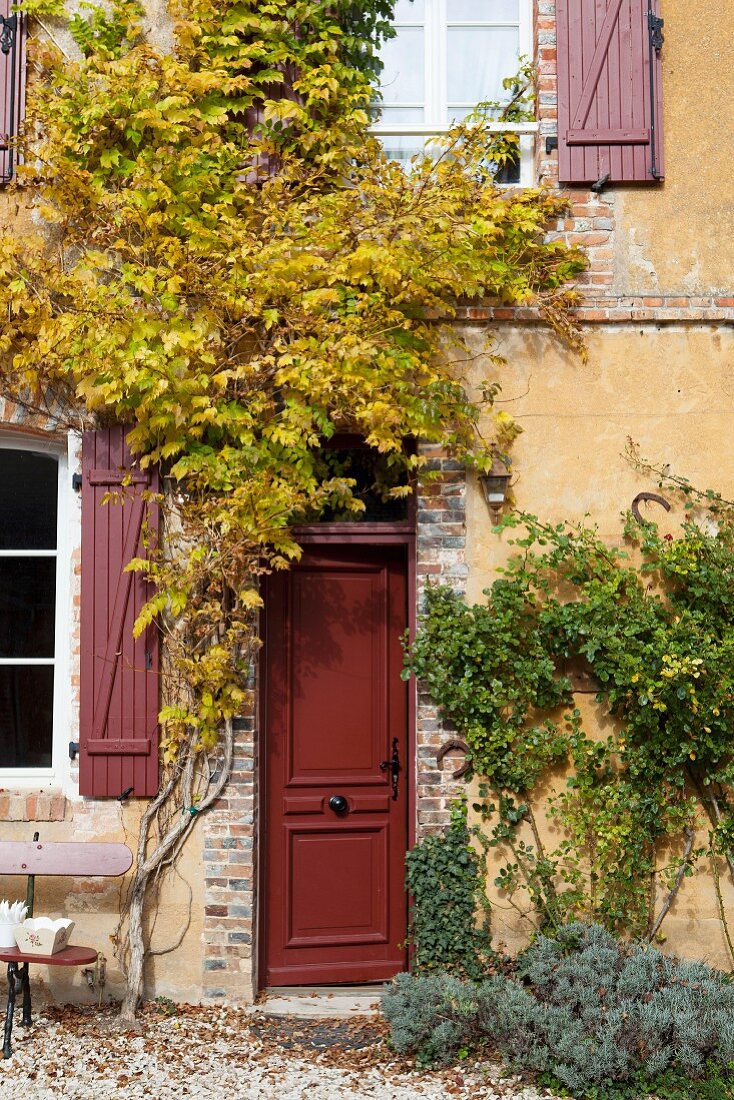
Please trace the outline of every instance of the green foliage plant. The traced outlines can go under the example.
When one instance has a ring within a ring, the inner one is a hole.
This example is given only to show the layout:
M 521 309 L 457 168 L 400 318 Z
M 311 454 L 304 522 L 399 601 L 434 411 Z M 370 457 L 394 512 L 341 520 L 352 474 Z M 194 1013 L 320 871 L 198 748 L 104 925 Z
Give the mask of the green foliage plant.
M 413 969 L 422 972 L 436 969 L 452 974 L 477 980 L 485 974 L 493 956 L 490 941 L 489 916 L 485 891 L 485 864 L 482 851 L 472 845 L 473 834 L 466 822 L 466 802 L 462 801 L 452 806 L 449 826 L 445 832 L 426 836 L 418 842 L 406 857 L 406 889 L 411 899 L 409 938 L 412 948 Z
M 484 815 L 491 845 L 506 856 L 494 879 L 514 905 L 529 894 L 542 928 L 554 928 L 575 915 L 633 935 L 655 935 L 697 862 L 708 858 L 727 944 L 732 944 L 719 883 L 721 868 L 734 869 L 733 755 L 730 731 L 734 717 L 734 509 L 711 493 L 697 493 L 679 479 L 670 487 L 682 490 L 690 507 L 676 537 L 627 516 L 624 548 L 608 546 L 592 528 L 563 523 L 552 526 L 520 513 L 507 521 L 517 553 L 486 594 L 486 604 L 469 607 L 449 589 L 433 588 L 408 663 L 470 746 L 472 767 L 479 780 L 478 812 Z M 583 659 L 600 686 L 596 698 L 599 723 L 613 726 L 613 734 L 586 734 L 562 663 Z M 556 796 L 542 805 L 560 840 L 548 851 L 536 821 L 549 780 L 555 777 Z
M 45 30 L 34 37 L 25 162 L 14 198 L 33 207 L 34 232 L 0 232 L 0 393 L 73 428 L 123 422 L 141 465 L 161 464 L 170 490 L 163 495 L 164 539 L 149 560 L 134 563 L 150 580 L 151 596 L 136 629 L 155 618 L 167 633 L 168 679 L 162 717 L 164 778 L 160 791 L 142 816 L 136 865 L 119 952 L 128 980 L 122 1015 L 131 1017 L 140 994 L 146 946 L 143 913 L 155 883 L 227 783 L 233 755 L 232 718 L 248 706 L 247 671 L 258 649 L 259 576 L 299 558 L 293 525 L 328 512 L 358 517 L 363 507 L 351 478 L 332 474 L 321 450 L 340 431 L 359 435 L 393 474 L 384 487 L 389 496 L 409 492 L 408 475 L 420 473 L 425 460 L 411 440 L 440 444 L 482 469 L 492 458 L 478 427 L 481 404 L 468 399 L 462 371 L 470 356 L 452 322 L 458 302 L 490 297 L 506 304 L 535 304 L 549 325 L 580 349 L 569 282 L 586 266 L 582 254 L 544 236 L 565 208 L 565 199 L 548 190 L 501 191 L 493 176 L 511 142 L 476 120 L 457 127 L 407 172 L 386 157 L 369 131 L 379 41 L 389 35 L 390 0 L 171 0 L 170 49 L 148 37 L 140 0 L 111 0 L 103 6 L 84 6 L 67 19 L 79 56 L 65 56 Z M 27 11 L 45 28 L 49 16 L 65 20 L 63 0 L 28 0 Z M 522 79 L 509 96 L 518 110 L 524 97 Z M 484 393 L 490 403 L 497 384 L 488 378 Z M 499 368 L 488 331 L 488 362 Z

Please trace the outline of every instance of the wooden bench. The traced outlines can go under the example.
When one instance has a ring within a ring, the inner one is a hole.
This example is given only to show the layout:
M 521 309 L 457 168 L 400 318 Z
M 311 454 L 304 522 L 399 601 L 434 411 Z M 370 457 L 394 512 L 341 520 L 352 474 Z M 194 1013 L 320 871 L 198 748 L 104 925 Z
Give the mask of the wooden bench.
M 118 876 L 125 874 L 132 865 L 132 853 L 123 843 L 40 842 L 37 832 L 32 842 L 0 842 L 0 876 L 27 875 L 26 895 L 27 917 L 33 914 L 36 875 L 79 877 Z M 31 1025 L 31 998 L 28 968 L 30 963 L 58 966 L 81 966 L 95 963 L 99 954 L 96 949 L 77 946 L 69 946 L 52 955 L 25 954 L 17 948 L 0 950 L 0 962 L 7 962 L 8 998 L 4 1030 L 3 1057 L 8 1059 L 11 1054 L 11 1039 L 16 995 L 22 992 L 22 1026 Z

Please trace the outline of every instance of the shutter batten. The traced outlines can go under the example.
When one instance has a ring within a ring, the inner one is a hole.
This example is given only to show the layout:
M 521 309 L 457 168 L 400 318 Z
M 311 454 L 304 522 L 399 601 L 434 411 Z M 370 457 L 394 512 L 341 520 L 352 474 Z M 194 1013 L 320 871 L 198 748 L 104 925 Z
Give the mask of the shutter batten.
M 609 182 L 656 182 L 663 177 L 662 118 L 659 0 L 556 0 L 558 75 L 558 116 L 559 180 L 566 183 L 594 183 L 607 177 Z
M 82 514 L 80 712 L 80 793 L 96 797 L 117 796 L 131 786 L 135 796 L 151 796 L 158 791 L 159 640 L 156 626 L 149 626 L 139 638 L 133 638 L 133 625 L 150 593 L 143 575 L 124 570 L 131 559 L 145 555 L 141 537 L 145 522 L 150 531 L 158 528 L 158 505 L 143 498 L 146 489 L 158 490 L 157 474 L 134 471 L 131 485 L 121 485 L 133 462 L 125 441 L 125 428 L 117 427 L 84 434 L 82 453 Z M 124 502 L 101 503 L 109 493 L 120 493 Z

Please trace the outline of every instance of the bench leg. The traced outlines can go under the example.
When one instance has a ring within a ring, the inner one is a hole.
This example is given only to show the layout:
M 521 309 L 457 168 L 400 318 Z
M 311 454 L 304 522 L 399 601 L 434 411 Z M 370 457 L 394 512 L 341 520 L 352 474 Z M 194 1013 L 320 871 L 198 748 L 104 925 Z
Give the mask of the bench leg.
M 22 980 L 19 975 L 17 963 L 10 962 L 7 969 L 8 991 L 8 995 L 5 1024 L 4 1027 L 3 1058 L 7 1059 L 12 1055 L 11 1040 L 16 992 L 23 986 L 21 984 Z
M 31 1010 L 31 995 L 29 977 L 29 964 L 26 962 L 21 969 L 20 976 L 23 989 L 23 996 L 21 1026 L 27 1027 L 32 1025 Z

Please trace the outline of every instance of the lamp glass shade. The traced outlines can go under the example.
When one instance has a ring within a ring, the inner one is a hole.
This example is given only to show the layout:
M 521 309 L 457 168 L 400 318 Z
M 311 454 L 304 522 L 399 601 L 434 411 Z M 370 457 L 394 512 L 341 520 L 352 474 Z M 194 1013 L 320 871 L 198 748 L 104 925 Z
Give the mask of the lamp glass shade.
M 500 506 L 505 502 L 507 494 L 507 489 L 510 478 L 510 474 L 489 474 L 482 478 L 483 486 L 486 502 L 491 505 Z

